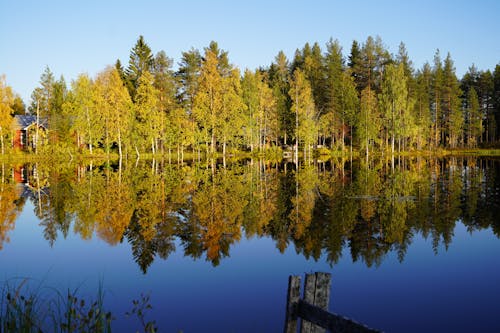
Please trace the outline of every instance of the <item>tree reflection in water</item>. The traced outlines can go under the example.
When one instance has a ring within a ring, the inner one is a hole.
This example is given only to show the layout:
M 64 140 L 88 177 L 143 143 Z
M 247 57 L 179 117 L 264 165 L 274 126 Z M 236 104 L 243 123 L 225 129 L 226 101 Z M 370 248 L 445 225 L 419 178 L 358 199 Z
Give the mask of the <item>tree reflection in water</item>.
M 185 255 L 195 258 L 204 257 L 215 266 L 230 255 L 230 248 L 243 237 L 271 237 L 281 253 L 292 243 L 298 253 L 317 260 L 323 253 L 332 266 L 340 259 L 343 249 L 347 246 L 354 261 L 362 260 L 367 266 L 379 265 L 387 253 L 396 251 L 401 262 L 416 233 L 432 238 L 434 251 L 438 251 L 439 245 L 449 246 L 456 223 L 460 220 L 470 232 L 491 227 L 496 235 L 500 235 L 500 223 L 494 214 L 500 210 L 500 160 L 468 157 L 466 158 L 428 159 L 418 157 L 400 159 L 395 162 L 388 160 L 355 161 L 352 165 L 346 160 L 322 162 L 276 163 L 248 160 L 227 164 L 213 161 L 203 164 L 171 164 L 154 161 L 146 161 L 121 167 L 104 165 L 69 165 L 56 167 L 39 164 L 27 165 L 2 165 L 0 189 L 0 250 L 9 240 L 8 236 L 27 199 L 32 202 L 45 238 L 51 246 L 61 237 L 66 238 L 71 229 L 84 239 L 98 237 L 112 245 L 126 241 L 130 244 L 133 258 L 145 274 L 156 257 L 167 259 L 180 245 Z

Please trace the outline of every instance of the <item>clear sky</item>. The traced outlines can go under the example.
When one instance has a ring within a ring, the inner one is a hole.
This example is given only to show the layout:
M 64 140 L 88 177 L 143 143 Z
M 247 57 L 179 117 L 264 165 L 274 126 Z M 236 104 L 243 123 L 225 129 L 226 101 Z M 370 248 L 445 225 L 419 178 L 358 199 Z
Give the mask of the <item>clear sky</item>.
M 400 41 L 404 42 L 416 68 L 420 68 L 425 61 L 431 62 L 436 49 L 440 48 L 443 59 L 450 51 L 460 78 L 473 62 L 480 69 L 493 69 L 500 60 L 500 1 L 496 0 L 413 0 L 318 1 L 310 0 L 224 1 L 220 0 L 190 1 L 146 0 L 136 1 L 94 0 L 76 1 L 0 0 L 0 74 L 5 74 L 9 85 L 28 103 L 31 92 L 38 84 L 42 72 L 47 64 L 57 77 L 63 74 L 68 84 L 80 73 L 85 72 L 93 76 L 107 65 L 112 64 L 119 58 L 126 66 L 130 50 L 141 34 L 154 52 L 163 50 L 178 63 L 182 52 L 194 47 L 201 50 L 212 40 L 218 41 L 220 47 L 229 52 L 230 61 L 242 69 L 269 65 L 281 49 L 291 59 L 296 48 L 302 47 L 307 42 L 317 42 L 323 47 L 330 38 L 339 40 L 347 56 L 353 40 L 364 42 L 369 35 L 381 37 L 384 43 L 392 53 L 397 52 Z

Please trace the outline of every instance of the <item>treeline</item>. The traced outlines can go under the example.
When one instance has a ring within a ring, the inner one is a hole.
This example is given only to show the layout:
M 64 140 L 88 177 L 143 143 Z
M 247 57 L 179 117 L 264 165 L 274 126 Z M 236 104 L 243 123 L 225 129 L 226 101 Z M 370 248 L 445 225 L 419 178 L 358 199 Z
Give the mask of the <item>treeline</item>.
M 317 43 L 297 50 L 290 61 L 281 51 L 269 67 L 241 72 L 229 61 L 228 53 L 213 42 L 201 52 L 196 49 L 183 52 L 177 70 L 173 70 L 173 61 L 161 50 L 155 56 L 141 35 L 133 48 L 126 68 L 118 61 L 92 78 L 83 73 L 67 87 L 64 78 L 56 80 L 48 67 L 42 75 L 39 87 L 33 91 L 30 112 L 48 118 L 50 143 L 76 148 L 93 153 L 96 147 L 106 151 L 117 150 L 120 156 L 145 152 L 157 153 L 175 150 L 181 154 L 186 150 L 196 153 L 226 153 L 228 149 L 237 150 L 262 151 L 271 147 L 295 146 L 308 153 L 317 146 L 343 150 L 353 146 L 363 152 L 425 150 L 440 148 L 474 147 L 499 141 L 500 107 L 500 64 L 492 71 L 480 71 L 473 65 L 460 81 L 457 77 L 452 59 L 449 53 L 443 61 L 438 49 L 431 64 L 426 63 L 419 70 L 414 68 L 402 42 L 396 55 L 390 53 L 379 38 L 368 37 L 363 44 L 354 41 L 347 59 L 338 41 L 330 40 L 323 51 Z

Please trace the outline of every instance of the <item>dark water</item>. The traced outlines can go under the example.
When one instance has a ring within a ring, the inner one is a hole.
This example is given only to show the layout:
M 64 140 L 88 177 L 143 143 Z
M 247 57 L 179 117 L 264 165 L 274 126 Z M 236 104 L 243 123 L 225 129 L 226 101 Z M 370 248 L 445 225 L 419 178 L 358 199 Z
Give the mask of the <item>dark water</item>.
M 150 161 L 116 167 L 103 165 L 2 165 L 0 191 L 0 280 L 13 283 L 29 276 L 31 284 L 45 289 L 76 290 L 83 296 L 94 296 L 100 283 L 105 287 L 105 306 L 115 315 L 114 327 L 116 332 L 134 332 L 140 328 L 138 320 L 124 316 L 141 294 L 149 294 L 153 308 L 146 316 L 165 332 L 281 332 L 283 326 L 288 276 L 320 271 L 332 272 L 331 310 L 387 332 L 500 332 L 500 239 L 500 160 L 468 157 L 443 159 L 416 158 L 391 161 L 352 162 L 343 161 L 287 163 L 271 163 L 250 160 L 231 163 L 171 164 Z

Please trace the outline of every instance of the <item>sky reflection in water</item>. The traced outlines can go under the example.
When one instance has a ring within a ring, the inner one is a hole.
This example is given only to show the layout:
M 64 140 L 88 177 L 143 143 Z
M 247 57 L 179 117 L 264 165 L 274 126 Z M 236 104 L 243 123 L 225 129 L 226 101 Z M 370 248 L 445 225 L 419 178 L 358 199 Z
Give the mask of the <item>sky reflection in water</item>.
M 332 273 L 332 295 L 330 309 L 387 332 L 498 331 L 500 326 L 496 318 L 500 293 L 498 255 L 500 251 L 498 211 L 500 178 L 498 160 L 458 159 L 445 160 L 408 160 L 397 164 L 393 171 L 389 162 L 373 162 L 369 165 L 329 163 L 325 164 L 302 164 L 297 173 L 293 165 L 241 162 L 227 167 L 158 165 L 154 171 L 148 163 L 137 169 L 132 165 L 122 171 L 87 167 L 50 170 L 38 165 L 37 173 L 45 178 L 47 200 L 38 200 L 35 190 L 15 220 L 15 228 L 0 227 L 1 234 L 10 238 L 0 252 L 1 280 L 28 276 L 38 283 L 63 290 L 79 288 L 84 295 L 93 296 L 101 280 L 106 291 L 106 303 L 117 319 L 114 324 L 118 332 L 138 326 L 137 320 L 122 316 L 142 293 L 150 293 L 153 307 L 149 317 L 156 320 L 161 332 L 274 332 L 282 330 L 288 274 L 302 275 L 306 272 L 327 271 Z M 128 213 L 117 217 L 112 228 L 100 221 L 102 211 L 113 215 L 113 198 L 129 198 L 121 204 Z M 10 166 L 5 166 L 3 197 L 15 186 Z M 24 166 L 27 181 L 33 181 L 33 166 Z M 82 205 L 82 198 L 90 198 L 99 208 Z M 40 201 L 46 213 L 39 214 Z M 2 209 L 11 207 L 2 201 Z

